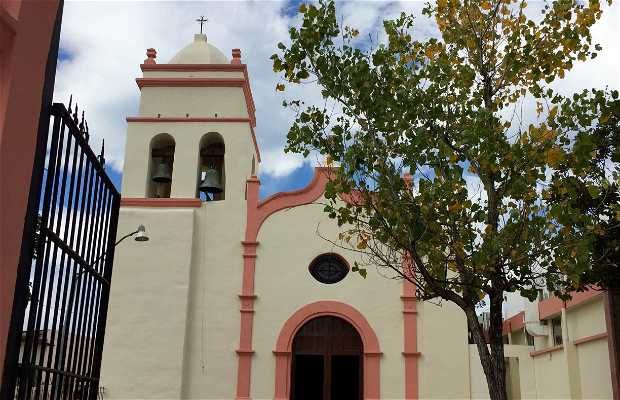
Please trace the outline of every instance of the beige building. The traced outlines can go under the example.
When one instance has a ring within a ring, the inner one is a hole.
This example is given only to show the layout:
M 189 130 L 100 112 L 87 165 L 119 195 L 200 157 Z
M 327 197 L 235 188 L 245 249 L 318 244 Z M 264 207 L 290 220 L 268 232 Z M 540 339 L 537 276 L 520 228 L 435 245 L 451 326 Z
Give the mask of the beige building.
M 260 155 L 255 136 L 255 109 L 246 65 L 241 62 L 241 51 L 234 49 L 230 60 L 202 35 L 198 36 L 166 64 L 157 64 L 155 49 L 149 49 L 137 84 L 141 91 L 139 115 L 128 117 L 127 142 L 118 233 L 133 230 L 138 223 L 146 226 L 151 240 L 140 244 L 125 242 L 116 248 L 101 376 L 106 398 L 295 399 L 358 399 L 487 398 L 486 386 L 474 345 L 468 344 L 465 315 L 452 304 L 435 305 L 416 301 L 413 286 L 379 276 L 371 269 L 366 280 L 348 272 L 357 255 L 334 247 L 319 236 L 336 237 L 339 229 L 317 203 L 322 199 L 328 171 L 317 167 L 313 181 L 303 190 L 278 194 L 258 200 Z M 535 347 L 522 340 L 518 330 L 510 330 L 507 353 L 511 376 L 511 396 L 517 398 L 610 397 L 611 387 L 603 339 L 557 350 L 548 323 L 546 335 L 534 337 Z M 572 310 L 562 311 L 563 328 L 579 339 L 603 332 L 599 300 L 592 300 L 585 325 L 569 321 Z M 594 370 L 600 382 L 589 381 L 570 368 L 576 364 L 589 374 Z

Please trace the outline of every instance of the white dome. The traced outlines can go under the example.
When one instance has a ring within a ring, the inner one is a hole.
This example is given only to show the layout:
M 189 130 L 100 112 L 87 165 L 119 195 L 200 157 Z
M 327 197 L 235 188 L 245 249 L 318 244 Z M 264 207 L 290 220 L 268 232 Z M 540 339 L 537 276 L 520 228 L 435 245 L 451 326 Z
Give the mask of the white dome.
M 182 49 L 169 61 L 169 64 L 227 64 L 230 62 L 221 51 L 207 42 L 207 37 L 203 34 L 195 34 L 193 42 Z

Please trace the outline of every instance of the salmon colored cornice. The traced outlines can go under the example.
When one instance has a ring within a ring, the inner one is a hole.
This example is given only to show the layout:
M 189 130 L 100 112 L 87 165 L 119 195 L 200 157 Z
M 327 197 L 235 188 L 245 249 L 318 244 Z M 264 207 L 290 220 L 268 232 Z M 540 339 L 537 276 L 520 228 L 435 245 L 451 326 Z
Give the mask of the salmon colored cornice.
M 240 71 L 242 72 L 247 70 L 246 64 L 141 64 L 140 67 L 143 72 L 148 71 L 219 71 L 223 72 L 230 71 Z
M 248 82 L 248 90 L 249 88 L 249 76 L 246 64 L 141 64 L 140 66 L 142 71 L 180 71 L 178 72 L 187 71 L 205 71 L 228 72 L 234 72 L 236 71 L 243 72 L 245 81 Z M 249 90 L 251 108 L 255 110 L 255 105 L 251 90 Z
M 194 198 L 121 198 L 121 206 L 126 207 L 201 207 L 201 200 Z
M 244 70 L 244 78 L 195 78 L 173 77 L 162 77 L 136 78 L 136 82 L 139 88 L 148 87 L 239 87 L 243 89 L 249 116 L 252 122 L 252 126 L 256 126 L 256 122 L 255 113 L 256 109 L 248 79 L 247 70 Z
M 139 117 L 127 117 L 126 120 L 129 123 L 140 122 L 144 122 L 181 123 L 189 122 L 226 123 L 250 123 L 250 118 L 222 117 L 154 117 Z
M 136 78 L 136 82 L 139 88 L 148 87 L 228 87 L 243 87 L 246 82 L 244 78 L 196 78 L 174 77 L 149 77 L 147 78 Z
M 405 370 L 405 400 L 417 400 L 419 397 L 419 372 L 418 359 L 421 355 L 417 346 L 417 333 L 418 329 L 417 318 L 417 303 L 416 286 L 412 281 L 415 274 L 415 265 L 410 254 L 406 253 L 403 257 L 402 264 L 403 274 L 410 279 L 403 279 L 403 283 L 401 299 L 403 303 L 402 311 L 403 315 L 404 343 L 402 355 L 404 356 Z M 412 180 L 410 175 L 406 174 L 403 178 L 407 187 L 411 188 Z

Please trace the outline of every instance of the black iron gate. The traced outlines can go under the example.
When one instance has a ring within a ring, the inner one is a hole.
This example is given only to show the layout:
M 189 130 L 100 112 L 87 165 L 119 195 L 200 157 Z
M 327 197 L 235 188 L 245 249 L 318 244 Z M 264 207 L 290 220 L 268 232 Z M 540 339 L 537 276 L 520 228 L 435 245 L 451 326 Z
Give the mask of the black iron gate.
M 88 128 L 83 115 L 79 118 L 77 104 L 72 111 L 70 102 L 68 111 L 61 103 L 52 104 L 50 113 L 52 123 L 43 155 L 37 154 L 40 164 L 34 167 L 43 169 L 41 186 L 30 190 L 39 190 L 39 204 L 36 211 L 26 217 L 36 219 L 33 252 L 31 259 L 23 259 L 19 267 L 9 346 L 2 395 L 19 399 L 47 399 L 51 398 L 92 399 L 97 397 L 99 389 L 99 376 L 106 318 L 120 196 L 104 170 L 103 145 L 100 156 L 96 156 L 88 144 Z

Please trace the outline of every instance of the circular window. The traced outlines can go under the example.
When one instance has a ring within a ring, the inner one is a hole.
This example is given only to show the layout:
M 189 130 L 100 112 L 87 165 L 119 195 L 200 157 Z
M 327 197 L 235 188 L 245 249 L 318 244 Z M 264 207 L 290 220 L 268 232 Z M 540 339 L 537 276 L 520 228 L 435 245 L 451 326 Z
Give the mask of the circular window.
M 347 274 L 349 272 L 349 268 L 345 261 L 340 256 L 333 254 L 323 254 L 314 259 L 309 268 L 309 270 L 312 276 L 321 283 L 330 284 L 336 283 L 342 280 Z

